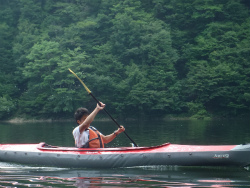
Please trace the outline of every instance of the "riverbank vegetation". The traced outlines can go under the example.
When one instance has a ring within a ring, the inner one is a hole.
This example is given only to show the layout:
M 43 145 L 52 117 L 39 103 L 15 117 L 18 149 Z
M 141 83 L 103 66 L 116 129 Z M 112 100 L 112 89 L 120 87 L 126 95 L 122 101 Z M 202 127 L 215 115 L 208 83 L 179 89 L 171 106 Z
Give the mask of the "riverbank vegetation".
M 81 106 L 93 106 L 94 101 L 87 94 L 79 82 L 68 70 L 69 67 L 86 83 L 98 99 L 109 105 L 108 109 L 114 116 L 128 118 L 149 117 L 184 116 L 196 118 L 215 117 L 243 117 L 250 113 L 250 29 L 249 4 L 248 0 L 197 0 L 193 1 L 179 0 L 126 0 L 122 1 L 108 0 L 0 0 L 0 62 L 1 66 L 0 83 L 0 119 L 6 119 L 15 117 L 56 119 L 72 117 L 75 109 Z

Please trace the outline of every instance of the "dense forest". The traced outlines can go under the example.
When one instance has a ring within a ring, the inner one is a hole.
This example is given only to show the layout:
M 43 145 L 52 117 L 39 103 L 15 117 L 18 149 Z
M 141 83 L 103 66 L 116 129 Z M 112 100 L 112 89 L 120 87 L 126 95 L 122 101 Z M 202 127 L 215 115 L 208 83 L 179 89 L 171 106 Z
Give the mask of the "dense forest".
M 125 0 L 121 1 L 113 0 L 0 0 L 0 120 L 8 119 L 16 117 L 31 118 L 67 118 L 72 117 L 75 109 L 81 106 L 90 107 L 97 105 L 84 89 L 79 81 L 69 72 L 68 68 L 72 69 L 86 84 L 96 97 L 107 105 L 107 110 L 116 117 L 127 118 L 148 117 L 152 118 L 173 117 L 211 118 L 222 117 L 247 117 L 250 112 L 250 18 L 249 14 L 250 4 L 248 0 Z

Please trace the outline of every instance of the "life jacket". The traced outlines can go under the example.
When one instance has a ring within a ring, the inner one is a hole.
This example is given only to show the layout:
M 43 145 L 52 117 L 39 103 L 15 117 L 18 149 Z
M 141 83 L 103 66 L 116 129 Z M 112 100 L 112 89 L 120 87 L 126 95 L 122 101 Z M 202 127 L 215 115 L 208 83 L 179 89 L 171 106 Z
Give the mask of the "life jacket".
M 82 147 L 84 148 L 104 148 L 104 143 L 102 138 L 100 132 L 93 127 L 90 127 L 86 130 L 89 130 L 89 139 L 87 143 Z

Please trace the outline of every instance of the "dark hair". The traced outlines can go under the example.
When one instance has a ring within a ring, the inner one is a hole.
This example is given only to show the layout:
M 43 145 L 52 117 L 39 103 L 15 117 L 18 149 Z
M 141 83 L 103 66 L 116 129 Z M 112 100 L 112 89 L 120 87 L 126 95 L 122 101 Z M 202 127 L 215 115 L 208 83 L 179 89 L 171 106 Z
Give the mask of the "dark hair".
M 77 123 L 77 120 L 80 120 L 83 116 L 84 115 L 89 115 L 89 113 L 88 109 L 84 108 L 80 107 L 82 108 L 78 108 L 75 113 L 74 116 Z

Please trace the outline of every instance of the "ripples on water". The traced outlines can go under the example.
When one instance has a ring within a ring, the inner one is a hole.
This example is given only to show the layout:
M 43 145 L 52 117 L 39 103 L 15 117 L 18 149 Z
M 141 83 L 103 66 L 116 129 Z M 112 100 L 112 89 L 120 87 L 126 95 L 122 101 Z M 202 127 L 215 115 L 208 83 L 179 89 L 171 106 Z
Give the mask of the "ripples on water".
M 233 168 L 217 168 L 187 167 L 161 166 L 141 167 L 133 168 L 105 169 L 94 170 L 92 169 L 69 169 L 63 168 L 39 167 L 25 166 L 7 163 L 0 163 L 0 187 L 77 187 L 82 188 L 111 187 L 250 187 L 250 176 L 249 169 Z

